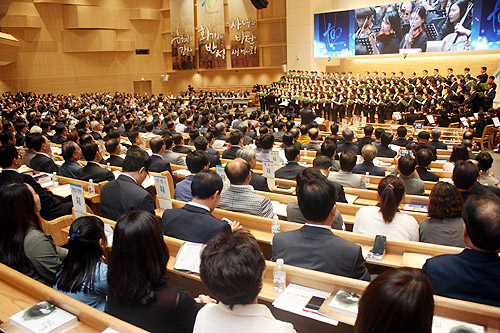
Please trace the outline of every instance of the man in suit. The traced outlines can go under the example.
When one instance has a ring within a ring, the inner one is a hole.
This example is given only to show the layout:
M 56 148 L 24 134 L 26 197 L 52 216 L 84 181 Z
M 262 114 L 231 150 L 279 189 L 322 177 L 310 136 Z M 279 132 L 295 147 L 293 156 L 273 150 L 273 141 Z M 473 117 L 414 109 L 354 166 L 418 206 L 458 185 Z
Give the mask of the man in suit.
M 188 148 L 183 145 L 184 141 L 182 134 L 178 133 L 174 133 L 172 137 L 174 143 L 174 147 L 172 149 L 173 152 L 178 153 L 185 154 L 189 154 L 191 151 L 192 150 Z
M 142 140 L 139 132 L 135 131 L 131 131 L 133 132 L 128 132 L 127 136 L 131 144 L 131 146 L 127 148 L 127 153 L 137 150 L 144 150 L 141 148 Z
M 302 228 L 293 231 L 279 233 L 274 236 L 272 246 L 272 261 L 282 257 L 287 264 L 304 268 L 347 277 L 369 281 L 370 276 L 366 268 L 362 253 L 361 247 L 335 235 L 330 228 L 336 212 L 336 198 L 337 194 L 334 185 L 326 179 L 313 179 L 299 187 L 297 195 L 300 209 L 307 222 Z
M 237 151 L 243 146 L 243 134 L 240 130 L 236 130 L 230 133 L 229 141 L 231 145 L 231 148 L 225 150 L 222 154 L 222 158 L 227 159 L 235 159 Z
M 118 178 L 104 185 L 101 191 L 101 213 L 103 217 L 116 221 L 122 214 L 134 211 L 146 211 L 154 214 L 155 206 L 152 194 L 140 186 L 148 176 L 149 168 L 151 164 L 151 159 L 145 150 L 137 150 L 129 153 L 126 157 L 123 164 L 122 172 Z
M 35 155 L 36 157 L 36 153 L 33 146 L 32 139 L 35 134 L 36 133 L 28 133 L 25 138 L 25 142 L 26 146 L 25 152 L 22 157 L 22 161 L 23 165 L 30 167 L 31 160 Z
M 58 122 L 55 127 L 55 131 L 56 131 L 55 135 L 52 137 L 51 142 L 57 144 L 61 144 L 67 141 L 67 137 L 68 131 L 66 126 L 62 122 Z
M 359 149 L 357 145 L 352 143 L 354 139 L 354 133 L 351 129 L 347 128 L 342 131 L 342 136 L 344 140 L 344 143 L 338 145 L 337 150 L 340 153 L 346 150 L 352 150 L 355 154 L 359 154 Z
M 275 177 L 282 179 L 295 180 L 296 175 L 300 172 L 306 167 L 299 165 L 298 161 L 300 160 L 300 151 L 294 144 L 285 148 L 285 156 L 288 162 L 285 166 L 278 169 L 275 173 Z
M 481 67 L 481 74 L 479 74 L 477 78 L 481 81 L 478 83 L 486 83 L 488 78 L 488 74 L 486 73 L 487 69 L 487 67 Z
M 278 130 L 278 132 L 273 132 L 274 138 L 275 138 L 275 142 L 282 142 L 283 140 L 283 136 L 285 133 L 283 129 L 284 129 L 285 125 L 282 121 L 279 121 L 276 126 Z
M 374 130 L 373 126 L 371 125 L 366 125 L 364 128 L 364 137 L 357 140 L 357 143 L 359 151 L 361 151 L 363 147 L 367 144 L 370 144 L 376 140 L 373 138 L 372 137 Z
M 255 193 L 253 187 L 249 185 L 251 179 L 250 166 L 248 162 L 240 158 L 237 158 L 228 162 L 225 168 L 225 172 L 231 183 L 230 187 L 224 190 L 222 193 L 218 206 L 223 209 L 270 218 L 274 217 L 273 207 L 269 198 Z
M 407 133 L 407 128 L 404 126 L 399 126 L 397 129 L 397 139 L 394 140 L 393 139 L 392 144 L 397 145 L 401 147 L 406 147 L 406 146 L 409 142 L 410 141 L 406 139 Z
M 173 140 L 171 136 L 164 136 L 163 139 L 165 143 L 165 151 L 162 155 L 163 159 L 171 164 L 175 165 L 186 166 L 186 164 L 182 156 L 172 151 Z
M 22 164 L 21 159 L 14 144 L 8 144 L 0 146 L 0 165 L 3 169 L 0 175 L 0 185 L 21 182 L 30 185 L 39 196 L 41 205 L 40 216 L 46 220 L 52 220 L 62 216 L 72 214 L 72 202 L 63 203 L 53 196 L 51 192 L 41 187 L 39 183 L 30 175 L 19 173 L 18 169 Z
M 491 193 L 486 192 L 479 195 L 472 196 L 466 201 L 463 213 L 464 226 L 463 237 L 466 249 L 458 254 L 451 254 L 438 256 L 428 259 L 422 268 L 422 272 L 428 276 L 431 282 L 434 293 L 441 296 L 500 307 L 500 288 L 498 288 L 498 282 L 500 278 L 500 258 L 498 254 L 500 247 L 500 199 Z
M 257 162 L 256 161 L 256 154 L 252 147 L 246 146 L 239 150 L 238 151 L 236 157 L 241 158 L 248 162 L 251 168 L 250 172 L 251 174 L 251 179 L 249 184 L 257 191 L 263 191 L 270 192 L 268 185 L 267 178 L 259 174 L 257 174 L 252 171 L 255 167 Z
M 192 200 L 181 208 L 166 210 L 163 215 L 162 219 L 162 223 L 165 235 L 191 242 L 200 243 L 205 243 L 215 235 L 222 232 L 231 232 L 233 226 L 236 227 L 238 222 L 229 224 L 214 217 L 211 213 L 217 206 L 223 186 L 222 178 L 215 172 L 211 170 L 202 170 L 194 177 L 191 185 L 193 198 Z
M 427 149 L 421 149 L 416 153 L 416 157 L 417 165 L 416 170 L 419 176 L 422 181 L 430 181 L 435 182 L 439 181 L 439 176 L 427 170 L 434 157 L 431 151 Z
M 433 161 L 437 159 L 437 152 L 436 148 L 432 145 L 428 145 L 430 138 L 430 133 L 426 131 L 422 131 L 418 133 L 417 137 L 417 141 L 420 145 L 422 149 L 426 149 L 430 150 L 433 154 Z
M 195 151 L 187 155 L 186 160 L 187 168 L 192 174 L 187 178 L 178 183 L 175 190 L 174 197 L 177 200 L 188 202 L 192 200 L 191 185 L 193 179 L 196 174 L 202 170 L 208 169 L 209 164 L 208 160 L 207 153 L 203 151 Z
M 98 183 L 104 181 L 111 181 L 115 179 L 114 174 L 109 170 L 102 168 L 99 164 L 102 158 L 98 145 L 94 142 L 88 142 L 82 146 L 82 152 L 88 164 L 82 168 L 80 172 L 80 180 L 87 181 L 92 179 L 94 183 Z
M 33 146 L 36 153 L 36 156 L 33 157 L 30 163 L 30 167 L 36 171 L 45 172 L 49 173 L 58 172 L 59 167 L 55 163 L 50 156 L 51 152 L 51 148 L 49 140 L 41 134 L 38 133 L 33 136 L 32 141 Z
M 65 161 L 63 165 L 59 168 L 58 175 L 65 177 L 76 179 L 80 179 L 80 173 L 83 166 L 79 162 L 81 154 L 81 148 L 73 141 L 66 141 L 62 146 L 62 156 Z
M 311 109 L 311 104 L 308 100 L 303 103 L 303 107 L 300 111 L 301 123 L 301 125 L 307 125 L 313 121 L 316 117 L 316 113 L 312 110 Z
M 453 170 L 452 177 L 453 182 L 455 186 L 461 194 L 464 201 L 465 202 L 470 195 L 479 195 L 489 191 L 500 197 L 500 189 L 495 186 L 486 186 L 479 183 L 478 180 L 480 176 L 479 167 L 475 164 L 478 162 L 474 161 L 466 160 L 468 161 L 460 161 L 456 162 Z
M 306 150 L 310 150 L 318 152 L 321 150 L 321 144 L 318 142 L 319 132 L 318 128 L 313 127 L 308 130 L 308 135 L 310 139 L 310 141 L 302 145 L 302 149 Z
M 365 181 L 361 176 L 357 174 L 353 174 L 352 171 L 356 164 L 357 158 L 356 154 L 351 150 L 346 150 L 340 154 L 340 162 L 341 170 L 337 172 L 329 172 L 328 179 L 339 184 L 343 185 L 344 187 L 351 188 L 366 189 L 366 185 Z
M 378 152 L 378 148 L 371 144 L 368 144 L 363 147 L 361 151 L 361 155 L 363 158 L 363 163 L 358 164 L 353 168 L 353 173 L 358 174 L 364 174 L 368 173 L 373 176 L 380 176 L 385 177 L 385 170 L 381 168 L 374 165 L 373 160 L 377 156 Z
M 393 135 L 389 132 L 384 132 L 381 137 L 381 144 L 377 147 L 378 151 L 377 157 L 387 157 L 392 158 L 396 156 L 397 155 L 396 151 L 395 151 L 388 147 L 388 145 L 392 143 L 393 139 Z
M 101 124 L 97 121 L 96 122 L 95 120 L 90 123 L 92 131 L 90 133 L 94 139 L 95 140 L 101 140 L 103 139 L 101 135 Z
M 119 140 L 113 139 L 109 139 L 105 144 L 106 151 L 110 154 L 110 156 L 106 161 L 106 163 L 112 166 L 122 167 L 124 159 L 118 155 L 122 154 L 121 153 L 121 146 L 118 141 Z
M 150 169 L 151 172 L 155 172 L 160 173 L 165 171 L 169 171 L 172 175 L 171 164 L 163 159 L 162 155 L 165 151 L 165 144 L 164 140 L 160 137 L 155 137 L 150 140 L 150 146 L 152 153 L 151 157 L 152 163 Z
M 441 130 L 435 128 L 431 130 L 431 134 L 432 140 L 427 143 L 427 146 L 432 146 L 436 149 L 444 149 L 444 150 L 448 149 L 447 145 L 439 140 L 440 137 L 442 133 L 441 134 Z
M 391 174 L 398 174 L 405 186 L 405 194 L 422 195 L 425 193 L 425 189 L 424 182 L 420 178 L 416 172 L 416 161 L 411 155 L 406 155 L 399 158 L 397 165 L 397 169 L 393 170 Z
M 209 163 L 209 168 L 212 168 L 218 166 L 216 165 L 221 165 L 221 162 L 217 155 L 209 154 L 208 151 L 209 147 L 208 145 L 208 141 L 205 136 L 198 136 L 194 141 L 194 145 L 196 149 L 197 150 L 207 152 L 207 156 Z
M 15 137 L 16 143 L 14 144 L 18 147 L 23 147 L 24 145 L 28 128 L 25 121 L 19 121 L 14 124 L 14 128 L 16 132 Z

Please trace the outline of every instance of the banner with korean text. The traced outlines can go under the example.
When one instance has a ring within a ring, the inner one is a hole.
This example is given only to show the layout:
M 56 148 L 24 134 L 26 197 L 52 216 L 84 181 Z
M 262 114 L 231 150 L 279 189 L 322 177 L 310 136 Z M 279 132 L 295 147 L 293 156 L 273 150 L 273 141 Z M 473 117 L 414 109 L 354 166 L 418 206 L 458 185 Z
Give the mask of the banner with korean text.
M 250 0 L 231 0 L 228 4 L 230 31 L 231 59 L 231 68 L 246 67 L 259 67 L 259 55 L 257 45 L 257 10 L 252 4 Z
M 199 69 L 226 68 L 226 51 L 224 17 L 224 5 L 223 0 L 197 0 L 197 30 Z
M 183 70 L 196 68 L 195 59 L 194 22 L 194 5 L 193 1 L 177 0 L 170 0 L 171 26 L 171 33 L 172 59 L 173 63 L 172 66 L 174 70 Z M 175 16 L 171 14 L 175 12 Z

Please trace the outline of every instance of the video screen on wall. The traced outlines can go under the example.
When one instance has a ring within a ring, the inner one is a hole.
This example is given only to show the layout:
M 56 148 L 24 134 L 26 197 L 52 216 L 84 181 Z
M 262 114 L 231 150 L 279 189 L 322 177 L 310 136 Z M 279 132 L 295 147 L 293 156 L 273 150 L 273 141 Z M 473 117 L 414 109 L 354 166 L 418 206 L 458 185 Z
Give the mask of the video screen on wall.
M 383 54 L 429 52 L 447 52 L 492 49 L 500 48 L 500 0 L 419 0 L 351 10 L 314 14 L 314 57 L 326 57 Z

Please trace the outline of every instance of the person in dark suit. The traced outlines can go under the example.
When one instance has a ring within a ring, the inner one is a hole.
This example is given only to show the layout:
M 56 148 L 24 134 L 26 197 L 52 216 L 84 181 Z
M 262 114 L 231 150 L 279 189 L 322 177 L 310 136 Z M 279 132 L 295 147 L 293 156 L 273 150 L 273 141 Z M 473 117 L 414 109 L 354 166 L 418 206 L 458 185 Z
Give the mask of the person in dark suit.
M 444 150 L 448 149 L 447 145 L 439 140 L 439 139 L 441 135 L 441 130 L 435 128 L 431 130 L 431 134 L 432 140 L 427 143 L 427 146 L 432 146 L 436 149 L 444 149 Z
M 485 186 L 479 183 L 478 181 L 480 174 L 478 166 L 474 162 L 467 160 L 458 160 L 455 164 L 452 175 L 452 179 L 455 186 L 461 194 L 464 201 L 465 202 L 470 195 L 480 195 L 485 193 L 489 191 L 496 195 L 500 198 L 500 189 L 495 186 Z
M 301 148 L 305 150 L 309 150 L 319 152 L 321 151 L 321 144 L 318 140 L 319 136 L 319 132 L 318 128 L 313 127 L 308 130 L 308 135 L 310 139 L 311 140 L 307 143 L 303 144 Z
M 399 126 L 397 129 L 397 135 L 398 135 L 397 139 L 393 140 L 392 143 L 392 144 L 397 145 L 402 147 L 406 147 L 406 146 L 409 142 L 410 141 L 406 139 L 407 134 L 407 130 L 405 126 Z
M 275 171 L 275 177 L 282 179 L 294 180 L 298 173 L 302 171 L 306 167 L 299 165 L 298 161 L 300 160 L 300 151 L 294 144 L 285 148 L 285 156 L 289 162 L 283 167 Z
M 18 147 L 23 147 L 26 139 L 26 135 L 28 128 L 25 121 L 19 121 L 14 124 L 15 131 L 16 131 L 15 137 L 16 143 L 14 144 Z
M 150 146 L 152 153 L 151 157 L 152 163 L 150 169 L 151 172 L 155 172 L 160 173 L 165 171 L 169 171 L 172 175 L 172 170 L 169 162 L 165 161 L 162 156 L 166 149 L 165 141 L 160 137 L 155 137 L 150 140 Z
M 123 164 L 123 171 L 118 178 L 104 185 L 101 191 L 101 213 L 103 217 L 116 221 L 122 214 L 134 211 L 146 211 L 154 214 L 155 206 L 152 194 L 140 186 L 148 176 L 149 168 L 151 164 L 151 159 L 147 152 L 141 150 L 137 150 L 127 154 Z
M 435 182 L 439 181 L 439 176 L 427 170 L 434 157 L 431 151 L 427 149 L 421 149 L 416 153 L 416 157 L 417 165 L 416 170 L 419 176 L 422 181 L 430 181 Z
M 191 186 L 193 199 L 181 208 L 165 210 L 162 219 L 163 230 L 165 235 L 191 242 L 200 243 L 205 243 L 218 233 L 225 232 L 231 232 L 231 225 L 214 217 L 211 213 L 217 206 L 223 186 L 222 180 L 218 174 L 211 170 L 201 170 L 193 179 Z
M 100 134 L 101 128 L 101 124 L 97 121 L 96 122 L 95 120 L 90 123 L 92 131 L 90 133 L 94 139 L 94 140 L 98 141 L 103 139 L 101 133 Z
M 231 148 L 225 150 L 222 154 L 222 158 L 227 159 L 235 159 L 237 151 L 243 146 L 243 135 L 241 131 L 237 130 L 234 131 L 230 133 L 230 140 Z
M 142 140 L 139 133 L 140 132 L 135 131 L 129 132 L 128 132 L 127 136 L 131 144 L 131 146 L 129 147 L 127 147 L 127 153 L 138 150 L 144 150 L 141 148 Z
M 189 154 L 191 151 L 192 153 L 191 149 L 188 148 L 183 145 L 184 140 L 182 134 L 178 133 L 175 133 L 172 137 L 174 144 L 174 148 L 173 146 L 172 150 L 174 153 Z
M 344 143 L 338 145 L 337 150 L 338 154 L 346 150 L 352 150 L 355 154 L 359 154 L 359 147 L 351 142 L 354 140 L 354 133 L 351 129 L 347 128 L 342 131 L 342 136 L 344 139 Z
M 335 235 L 330 227 L 335 216 L 337 195 L 334 185 L 326 179 L 313 179 L 300 186 L 297 195 L 300 209 L 308 224 L 297 230 L 279 233 L 273 237 L 272 248 L 272 261 L 282 257 L 287 264 L 304 268 L 347 277 L 369 281 L 370 277 L 365 265 L 360 246 L 343 239 Z
M 207 156 L 209 163 L 209 168 L 212 168 L 218 165 L 221 165 L 221 161 L 217 155 L 209 154 L 208 151 L 209 147 L 208 144 L 208 140 L 204 137 L 206 136 L 198 136 L 194 141 L 194 145 L 197 151 L 198 150 L 207 152 Z
M 384 132 L 381 137 L 381 144 L 377 147 L 378 151 L 377 157 L 387 157 L 392 158 L 396 156 L 397 155 L 396 151 L 395 151 L 388 147 L 388 145 L 392 143 L 393 137 L 393 135 L 389 132 Z
M 361 151 L 361 154 L 364 160 L 364 162 L 356 165 L 353 169 L 352 172 L 356 174 L 364 174 L 368 173 L 370 175 L 376 176 L 380 176 L 385 177 L 385 170 L 381 168 L 374 165 L 373 160 L 378 154 L 378 148 L 372 144 L 367 144 L 369 145 L 365 145 Z
M 58 122 L 55 127 L 55 129 L 56 133 L 54 135 L 51 140 L 51 142 L 57 144 L 61 144 L 67 141 L 67 137 L 68 131 L 66 126 L 62 122 Z
M 457 299 L 500 307 L 500 289 L 497 282 L 500 278 L 500 258 L 497 253 L 500 248 L 500 198 L 486 191 L 480 195 L 471 196 L 466 202 L 463 212 L 464 228 L 463 237 L 466 248 L 461 253 L 438 256 L 428 259 L 422 268 L 422 272 L 430 278 L 434 294 Z
M 90 142 L 83 145 L 82 152 L 88 164 L 82 168 L 80 172 L 80 180 L 87 181 L 92 179 L 94 183 L 98 183 L 104 181 L 111 181 L 115 179 L 113 173 L 109 170 L 102 168 L 99 164 L 102 158 L 101 154 L 99 150 L 99 146 L 94 142 Z
M 305 124 L 306 125 L 312 122 L 316 117 L 316 113 L 312 110 L 311 109 L 311 104 L 309 101 L 305 101 L 303 104 L 303 108 L 300 110 L 301 124 Z
M 106 151 L 110 154 L 110 157 L 105 162 L 111 166 L 122 167 L 124 159 L 118 155 L 122 154 L 121 153 L 121 146 L 118 141 L 119 140 L 113 139 L 109 139 L 105 144 Z
M 366 144 L 370 144 L 376 140 L 373 138 L 372 137 L 374 129 L 372 125 L 366 125 L 364 128 L 364 132 L 365 136 L 363 138 L 359 138 L 357 141 L 359 151 L 360 153 L 362 149 Z
M 36 153 L 36 156 L 33 157 L 30 163 L 31 168 L 37 171 L 51 173 L 58 172 L 59 167 L 55 163 L 49 155 L 51 152 L 51 147 L 49 142 L 47 138 L 41 134 L 38 133 L 33 136 L 32 141 L 33 146 Z
M 241 158 L 248 162 L 250 165 L 251 170 L 250 171 L 251 175 L 251 179 L 249 184 L 257 191 L 263 191 L 270 192 L 268 185 L 267 178 L 259 174 L 257 174 L 252 171 L 255 167 L 257 162 L 256 161 L 256 154 L 252 147 L 246 146 L 237 151 L 236 157 Z
M 19 173 L 18 169 L 22 164 L 21 159 L 14 145 L 12 144 L 8 144 L 0 146 L 0 166 L 4 169 L 0 174 L 0 185 L 8 184 L 18 182 L 22 182 L 31 186 L 40 198 L 41 207 L 40 214 L 43 219 L 48 220 L 52 220 L 62 216 L 72 214 L 72 202 L 63 203 L 52 195 L 52 193 L 41 187 L 39 183 L 30 175 Z
M 81 154 L 81 148 L 73 141 L 66 141 L 62 146 L 62 155 L 65 161 L 63 165 L 59 168 L 58 175 L 65 177 L 76 179 L 80 179 L 80 173 L 83 166 L 79 162 Z

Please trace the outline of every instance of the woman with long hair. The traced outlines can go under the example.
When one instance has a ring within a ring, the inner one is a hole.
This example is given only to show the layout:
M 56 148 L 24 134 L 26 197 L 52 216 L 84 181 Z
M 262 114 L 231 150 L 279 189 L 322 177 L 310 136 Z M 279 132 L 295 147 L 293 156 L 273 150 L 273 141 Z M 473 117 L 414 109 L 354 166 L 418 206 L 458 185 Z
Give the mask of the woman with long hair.
M 368 206 L 360 208 L 356 214 L 353 232 L 375 235 L 381 234 L 388 237 L 411 241 L 418 241 L 418 223 L 414 217 L 399 211 L 400 204 L 404 197 L 405 191 L 405 186 L 402 180 L 398 176 L 390 175 L 380 181 L 378 188 L 379 205 L 375 206 Z
M 472 12 L 469 6 L 469 1 L 465 0 L 455 0 L 449 8 L 446 21 L 441 28 L 438 40 L 444 40 L 445 45 L 444 50 L 447 51 L 460 51 L 470 49 L 469 41 L 471 33 L 471 24 L 472 20 L 471 17 Z
M 399 15 L 397 11 L 392 10 L 385 13 L 385 14 L 381 23 L 381 27 L 380 32 L 375 35 L 370 35 L 370 40 L 375 54 L 384 54 L 399 53 L 399 47 L 402 39 L 401 20 Z
M 40 208 L 40 198 L 29 185 L 22 183 L 14 183 L 0 187 L 0 262 L 38 281 L 50 286 L 54 284 L 57 270 L 61 263 L 61 258 L 65 256 L 65 251 L 56 247 L 50 236 L 42 231 L 39 214 Z
M 169 257 L 169 252 L 163 238 L 163 230 L 157 219 L 150 213 L 142 211 L 124 214 L 118 219 L 113 236 L 113 247 L 109 261 L 108 276 L 108 287 L 109 293 L 107 307 L 107 313 L 149 331 L 156 332 L 192 332 L 199 306 L 188 293 L 179 288 L 168 286 L 166 276 L 166 268 Z M 200 299 L 209 297 L 200 295 Z
M 104 231 L 104 223 L 97 217 L 89 216 L 76 219 L 72 224 L 69 231 L 68 254 L 61 266 L 58 272 L 55 289 L 99 310 L 104 311 L 106 302 L 107 290 L 107 265 L 102 261 L 105 247 L 107 246 L 107 240 Z
M 469 159 L 469 152 L 466 146 L 462 144 L 461 144 L 454 146 L 451 154 L 448 161 L 443 165 L 443 171 L 448 171 L 452 172 L 455 166 L 456 162 L 460 161 L 464 161 Z

